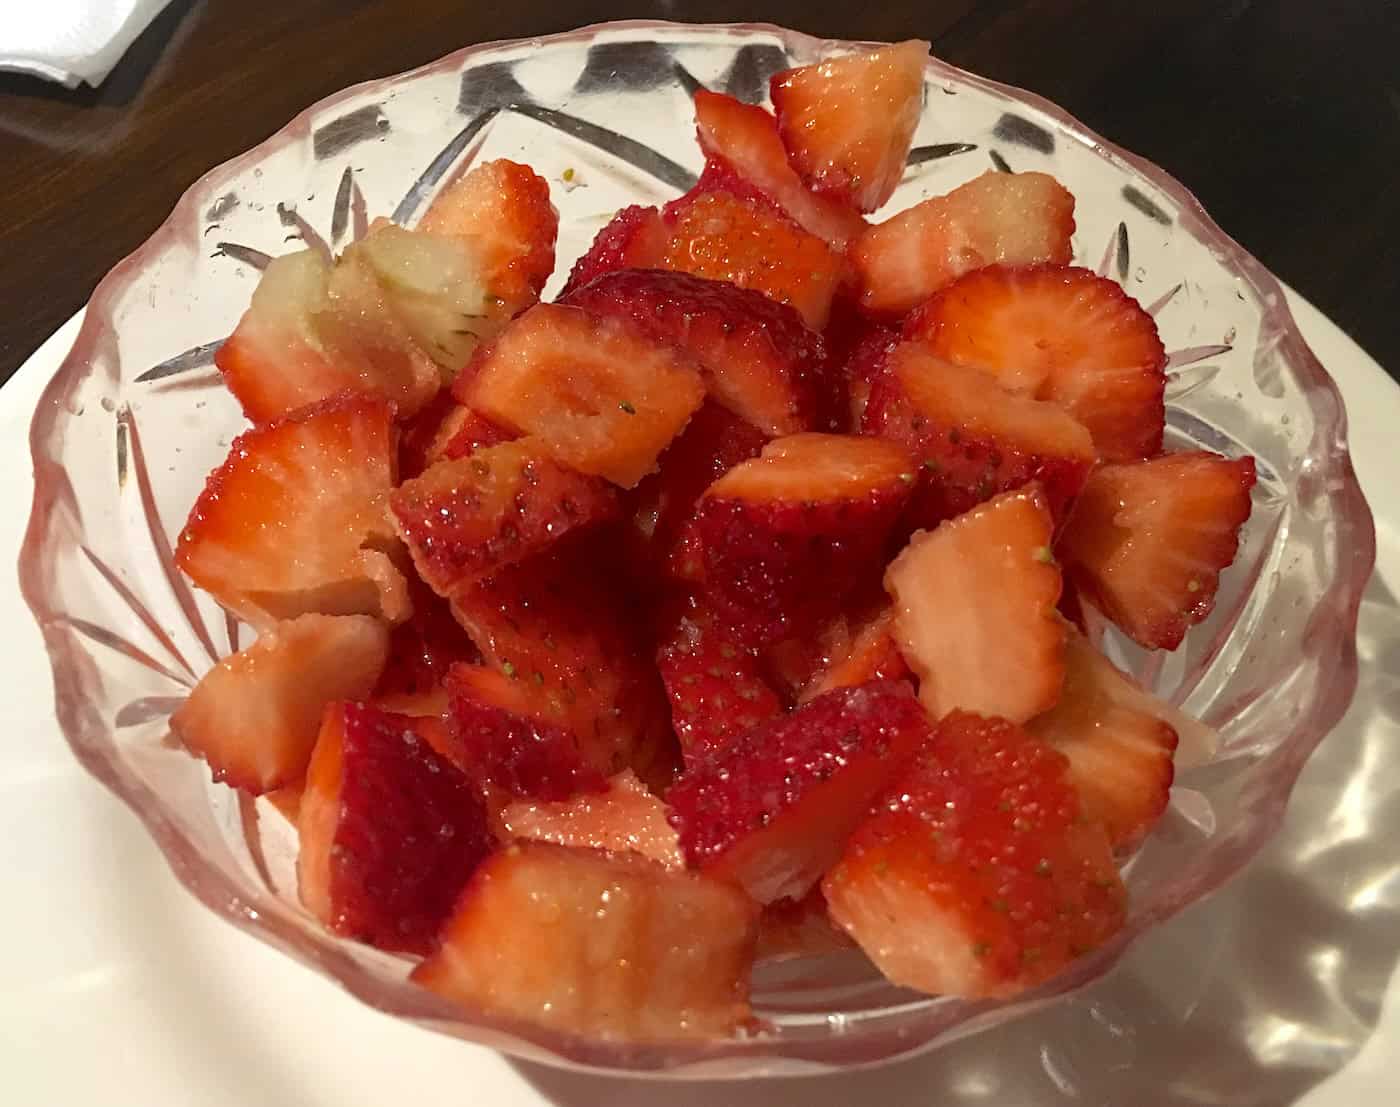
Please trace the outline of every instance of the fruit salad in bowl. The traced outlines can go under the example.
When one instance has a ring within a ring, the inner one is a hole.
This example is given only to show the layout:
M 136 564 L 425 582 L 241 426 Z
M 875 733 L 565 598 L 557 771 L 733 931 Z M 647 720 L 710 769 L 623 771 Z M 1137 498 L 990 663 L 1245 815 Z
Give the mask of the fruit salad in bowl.
M 769 28 L 620 25 L 461 52 L 419 72 L 344 93 L 196 186 L 152 243 L 107 280 L 33 430 L 38 490 L 21 575 L 54 657 L 60 721 L 81 758 L 131 803 L 200 898 L 387 1011 L 525 1056 L 603 1067 L 713 1075 L 802 1071 L 887 1059 L 1015 1014 L 1102 974 L 1132 938 L 1228 878 L 1268 836 L 1301 763 L 1350 699 L 1356 602 L 1368 568 L 1370 520 L 1350 472 L 1337 394 L 1297 337 L 1271 278 L 1208 222 L 1187 194 L 1038 103 L 930 60 L 927 43 L 835 44 Z M 307 216 L 334 177 L 328 236 Z M 89 409 L 112 436 L 78 434 Z M 118 496 L 96 484 L 115 456 Z

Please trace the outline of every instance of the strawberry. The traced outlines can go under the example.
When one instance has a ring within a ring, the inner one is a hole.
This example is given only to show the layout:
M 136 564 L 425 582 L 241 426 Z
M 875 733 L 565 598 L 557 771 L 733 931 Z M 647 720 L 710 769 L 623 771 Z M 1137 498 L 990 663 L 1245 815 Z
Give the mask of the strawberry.
M 560 294 L 560 300 L 566 300 L 601 274 L 621 269 L 654 267 L 660 260 L 668 235 L 657 208 L 634 205 L 621 209 L 599 232 L 586 252 L 576 261 Z
M 804 229 L 774 207 L 724 191 L 689 194 L 668 205 L 663 216 L 670 234 L 657 266 L 752 289 L 796 310 L 808 326 L 818 331 L 824 328 L 834 294 L 844 278 L 845 262 L 824 240 Z
M 694 96 L 698 141 L 708 160 L 722 159 L 741 177 L 777 203 L 800 226 L 840 251 L 865 227 L 859 215 L 840 200 L 809 192 L 790 164 L 776 121 L 770 112 L 722 94 L 699 89 Z
M 540 439 L 523 438 L 475 451 L 459 460 L 438 462 L 418 478 L 401 484 L 388 499 L 397 527 L 424 582 L 442 596 L 450 596 L 470 582 L 550 546 L 570 531 L 613 518 L 619 513 L 615 491 L 600 478 L 584 476 L 553 461 Z
M 430 400 L 440 386 L 440 372 L 429 356 L 418 347 L 393 310 L 372 270 L 352 258 L 333 268 L 316 251 L 306 250 L 273 259 L 261 276 L 247 312 L 214 357 L 224 381 L 253 423 L 265 423 L 346 390 L 370 393 L 391 401 L 400 415 L 410 416 Z
M 918 485 L 907 517 L 912 525 L 927 528 L 963 513 L 996 494 L 1039 481 L 1054 517 L 1063 518 L 1096 460 L 1090 433 L 1057 405 L 1008 392 L 981 370 L 943 361 L 917 342 L 904 342 L 891 349 L 871 391 L 864 415 L 864 429 L 905 445 L 920 462 Z
M 833 349 L 831 359 L 843 384 L 849 415 L 848 425 L 854 429 L 862 428 L 868 403 L 877 380 L 881 377 L 890 350 L 898 343 L 900 336 L 898 329 L 872 321 L 866 321 L 862 326 L 846 335 L 844 349 L 839 353 Z
M 638 854 L 676 871 L 685 867 L 676 831 L 667 820 L 667 806 L 647 789 L 629 769 L 609 779 L 605 792 L 583 794 L 560 802 L 523 800 L 510 803 L 502 812 L 499 820 L 505 838 L 553 842 L 565 846 Z
M 575 1035 L 619 1041 L 665 1041 L 726 1036 L 749 1022 L 748 979 L 755 943 L 756 909 L 737 889 L 696 874 L 670 871 L 645 858 L 531 842 L 510 846 L 485 861 L 466 888 L 441 934 L 441 947 L 412 973 L 412 980 L 474 1012 L 523 1021 Z
M 1064 672 L 1064 629 L 1055 612 L 1061 588 L 1060 573 L 1049 552 L 1053 522 L 1040 490 L 1034 487 L 1004 494 L 931 531 L 918 532 L 887 570 L 884 583 L 895 604 L 894 633 L 904 657 L 920 679 L 920 699 L 934 719 L 956 710 L 1000 716 L 1020 723 L 1053 706 L 1059 696 Z
M 696 359 L 712 398 L 764 432 L 774 436 L 814 429 L 817 402 L 815 377 L 826 358 L 820 336 L 809 330 L 795 310 L 756 291 L 683 273 L 654 270 L 622 270 L 599 277 L 563 301 L 598 315 L 616 315 L 629 319 L 652 338 L 675 345 Z
M 994 265 L 965 275 L 935 295 L 906 319 L 905 335 L 923 342 L 940 358 L 987 371 L 1009 390 L 1059 404 L 1090 431 L 1098 454 L 1111 461 L 1131 460 L 1156 455 L 1161 449 L 1164 424 L 1165 351 L 1152 318 L 1114 282 L 1079 267 L 1046 266 L 1016 270 Z
M 373 699 L 379 701 L 386 697 L 429 697 L 442 687 L 443 681 L 453 664 L 478 662 L 481 655 L 465 632 L 453 617 L 448 604 L 421 584 L 415 582 L 409 587 L 414 612 L 406 621 L 393 628 L 389 635 L 388 661 L 373 690 Z M 397 705 L 393 710 L 409 714 L 418 713 Z M 337 698 L 362 698 L 362 693 Z
M 548 183 L 527 166 L 502 159 L 480 164 L 436 196 L 418 224 L 421 231 L 465 239 L 477 257 L 486 288 L 494 304 L 491 314 L 509 318 L 536 302 L 554 267 L 558 214 L 550 202 Z
M 474 450 L 501 444 L 517 436 L 457 402 L 449 390 L 443 390 L 430 404 L 402 426 L 399 450 L 399 474 L 401 481 L 416 478 L 437 462 L 465 457 Z
M 1213 608 L 1220 572 L 1235 560 L 1240 530 L 1251 512 L 1250 491 L 1257 477 L 1252 457 L 1230 460 L 1205 451 L 1192 451 L 1134 463 L 1102 465 L 1088 480 L 1060 540 L 1058 551 L 1076 588 L 1128 635 L 1145 648 L 1176 649 L 1189 627 L 1203 621 Z
M 963 274 L 988 265 L 1068 264 L 1071 256 L 1074 199 L 1056 180 L 1042 173 L 1002 173 L 990 171 L 943 196 L 933 197 L 865 231 L 850 247 L 850 257 L 856 271 L 863 309 L 881 316 L 903 315 Z
M 900 680 L 911 674 L 894 638 L 894 611 L 891 605 L 883 604 L 873 612 L 859 619 L 839 618 L 826 628 L 821 637 L 822 663 L 800 690 L 797 697 L 799 704 L 838 688 L 854 687 L 872 681 Z
M 547 721 L 548 716 L 519 683 L 495 671 L 475 666 L 456 666 L 446 680 L 451 704 L 446 717 L 450 759 L 482 789 L 499 789 L 512 796 L 537 798 L 549 801 L 564 800 L 580 792 L 600 792 L 606 788 L 606 778 L 586 760 L 576 735 Z
M 631 323 L 617 318 L 600 318 L 573 307 L 541 303 L 513 321 L 488 349 L 479 354 L 463 402 L 512 431 L 539 437 L 560 463 L 630 488 L 655 467 L 657 457 L 704 400 L 705 386 L 692 360 L 670 346 L 653 340 Z
M 757 459 L 737 465 L 708 489 L 698 505 L 693 527 L 706 592 L 722 613 L 759 639 L 770 641 L 801 632 L 829 614 L 864 576 L 876 573 L 886 540 L 913 485 L 910 458 L 902 448 L 880 439 L 806 433 L 773 441 Z
M 333 932 L 389 950 L 426 954 L 463 885 L 494 846 L 483 809 L 466 779 L 419 737 L 412 718 L 345 701 L 328 706 L 310 765 L 299 815 L 298 886 L 303 905 Z
M 175 563 L 196 583 L 234 613 L 261 629 L 304 613 L 379 614 L 395 622 L 409 614 L 405 580 L 383 551 L 396 542 L 386 514 L 386 501 L 395 477 L 396 444 L 391 409 L 386 400 L 346 393 L 266 426 L 254 428 L 235 439 L 225 462 L 211 474 L 178 539 Z
M 856 832 L 822 885 L 833 920 L 846 930 L 892 982 L 929 993 L 977 998 L 1009 996 L 1051 978 L 1080 955 L 1105 943 L 1124 923 L 1125 893 L 1103 828 L 1083 820 L 1064 757 L 1009 722 L 960 713 L 950 715 L 888 790 L 888 797 Z
M 759 903 L 803 896 L 840 855 L 846 839 L 903 762 L 929 736 L 929 724 L 908 686 L 897 682 L 878 682 L 829 692 L 742 735 L 711 756 L 690 764 L 667 795 L 682 847 L 690 863 L 727 880 L 737 881 Z
M 389 635 L 381 623 L 366 616 L 328 616 L 309 614 L 274 626 L 247 648 L 224 659 L 208 671 L 170 720 L 171 729 L 190 752 L 208 762 L 214 779 L 258 795 L 300 781 L 310 760 L 325 705 L 330 701 L 369 694 L 388 657 Z
M 1170 719 L 1180 714 L 1148 693 L 1104 657 L 1077 631 L 1067 637 L 1065 682 L 1061 698 L 1051 710 L 1030 722 L 1026 731 L 1063 753 L 1069 760 L 1068 778 L 1078 793 L 1085 817 L 1103 825 L 1112 846 L 1120 851 L 1139 844 L 1166 808 L 1174 775 L 1173 756 L 1179 741 Z
M 872 212 L 888 201 L 902 176 L 923 105 L 924 75 L 929 43 L 913 40 L 876 50 L 832 58 L 775 74 L 769 84 L 780 136 L 790 161 L 805 185 L 815 192 L 839 198 L 862 212 Z
M 673 726 L 688 762 L 725 747 L 733 738 L 782 713 L 783 705 L 774 689 L 763 679 L 757 653 L 729 630 L 702 604 L 688 598 L 658 650 L 657 665 L 670 700 Z
M 815 886 L 799 900 L 781 899 L 765 906 L 759 921 L 756 959 L 760 961 L 822 956 L 851 949 L 853 944 L 849 937 L 832 923 L 819 886 Z

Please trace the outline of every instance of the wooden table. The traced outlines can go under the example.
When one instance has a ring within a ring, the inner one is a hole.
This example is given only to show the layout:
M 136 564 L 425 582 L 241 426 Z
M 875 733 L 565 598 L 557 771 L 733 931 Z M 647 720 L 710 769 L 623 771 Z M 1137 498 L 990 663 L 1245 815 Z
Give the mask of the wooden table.
M 967 69 L 1035 90 L 1187 183 L 1224 227 L 1364 345 L 1394 375 L 1400 375 L 1400 72 L 1400 4 L 1390 0 L 1140 0 L 903 0 L 899 2 L 668 0 L 642 5 L 532 0 L 488 4 L 449 0 L 174 0 L 99 88 L 69 91 L 28 78 L 0 74 L 0 193 L 5 202 L 0 249 L 0 381 L 87 298 L 101 275 L 150 235 L 193 179 L 270 135 L 304 106 L 347 85 L 413 67 L 472 42 L 542 34 L 614 17 L 648 15 L 679 20 L 777 22 L 828 37 L 931 40 L 936 54 Z

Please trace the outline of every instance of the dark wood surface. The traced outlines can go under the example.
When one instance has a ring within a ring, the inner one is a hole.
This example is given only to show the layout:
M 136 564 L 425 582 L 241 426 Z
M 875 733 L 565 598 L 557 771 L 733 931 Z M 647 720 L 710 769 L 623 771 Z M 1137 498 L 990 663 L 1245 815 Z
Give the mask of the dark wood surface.
M 1193 189 L 1221 225 L 1351 334 L 1395 376 L 1400 374 L 1400 4 L 1391 0 L 1174 0 L 1170 4 L 1113 0 L 896 0 L 892 2 L 664 2 L 628 6 L 567 0 L 471 3 L 460 0 L 174 0 L 99 89 L 69 91 L 28 78 L 0 74 L 0 380 L 6 379 L 41 341 L 84 303 L 101 276 L 153 232 L 187 186 L 203 172 L 260 141 L 313 101 L 352 83 L 405 70 L 473 42 L 546 33 L 611 18 L 646 16 L 695 21 L 771 21 L 823 36 L 883 40 L 923 37 L 950 62 L 1046 96 L 1121 144 L 1157 162 Z

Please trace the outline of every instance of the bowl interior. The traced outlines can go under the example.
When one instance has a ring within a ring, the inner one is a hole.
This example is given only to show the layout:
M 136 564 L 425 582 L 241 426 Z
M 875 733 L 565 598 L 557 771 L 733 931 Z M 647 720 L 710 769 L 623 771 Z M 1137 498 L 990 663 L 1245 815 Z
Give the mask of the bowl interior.
M 166 719 L 204 670 L 250 635 L 180 577 L 171 560 L 172 536 L 244 420 L 211 364 L 213 351 L 239 318 L 267 257 L 308 245 L 337 251 L 382 213 L 410 225 L 439 189 L 476 163 L 501 156 L 529 163 L 548 180 L 562 219 L 554 293 L 575 258 L 619 206 L 665 202 L 686 189 L 700 169 L 688 96 L 700 84 L 762 101 L 770 73 L 847 47 L 776 28 L 629 23 L 465 50 L 412 73 L 353 88 L 311 108 L 262 145 L 196 182 L 154 237 L 99 285 L 77 344 L 45 395 L 32 430 L 37 492 L 20 575 L 52 655 L 59 720 L 81 760 L 138 811 L 185 884 L 215 910 L 331 976 L 375 1007 L 484 1044 L 545 1061 L 708 1075 L 808 1071 L 888 1059 L 1017 1015 L 1103 972 L 1137 934 L 1218 886 L 1248 860 L 1275 827 L 1302 761 L 1344 710 L 1354 685 L 1356 606 L 1374 554 L 1371 522 L 1348 462 L 1341 400 L 1295 329 L 1275 280 L 1208 220 L 1189 194 L 1160 171 L 1114 148 L 1045 102 L 930 61 L 926 109 L 903 182 L 881 218 L 991 169 L 1049 171 L 1077 196 L 1076 261 L 1115 278 L 1155 315 L 1169 353 L 1168 442 L 1257 457 L 1255 508 L 1236 565 L 1224 577 L 1215 612 L 1174 655 L 1147 655 L 1107 630 L 1108 649 L 1152 687 L 1219 728 L 1224 742 L 1214 757 L 1180 772 L 1169 816 L 1128 868 L 1132 918 L 1120 940 L 1035 995 L 1005 1005 L 926 999 L 887 985 L 856 955 L 766 964 L 756 975 L 756 1005 L 773 1029 L 749 1039 L 698 1046 L 635 1046 L 584 1041 L 488 1017 L 467 1020 L 404 980 L 408 962 L 327 936 L 295 903 L 293 830 L 272 808 L 209 783 L 206 768 L 170 744 Z

